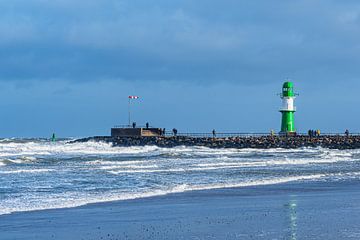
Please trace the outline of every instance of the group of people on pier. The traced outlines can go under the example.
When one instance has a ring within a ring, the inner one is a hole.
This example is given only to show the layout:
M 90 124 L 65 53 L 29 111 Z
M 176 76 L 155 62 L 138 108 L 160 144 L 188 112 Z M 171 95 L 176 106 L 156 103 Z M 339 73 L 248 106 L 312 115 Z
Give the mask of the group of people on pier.
M 312 129 L 308 130 L 308 133 L 309 137 L 313 137 L 320 136 L 320 130 L 319 129 L 315 130 L 310 130 Z
M 308 131 L 308 136 L 311 137 L 319 137 L 321 133 L 319 129 L 316 130 L 310 129 Z M 159 129 L 160 133 L 159 131 L 160 136 L 166 136 L 166 132 L 165 128 Z M 172 135 L 176 137 L 178 133 L 178 130 L 175 128 L 173 128 L 172 131 Z M 211 133 L 213 138 L 216 138 L 217 136 L 215 129 L 213 129 Z M 271 130 L 270 132 L 270 136 L 274 136 L 276 135 L 274 130 Z M 345 133 L 344 131 L 345 136 L 349 136 L 350 134 L 348 129 L 346 129 Z M 149 124 L 148 121 L 145 125 L 146 129 L 149 129 Z M 133 122 L 132 125 L 133 128 L 136 128 L 136 122 Z
M 320 136 L 320 130 L 318 129 L 316 130 L 308 130 L 308 136 L 311 137 L 316 137 Z M 347 135 L 347 138 L 350 134 L 349 130 L 347 128 L 344 133 L 346 137 Z

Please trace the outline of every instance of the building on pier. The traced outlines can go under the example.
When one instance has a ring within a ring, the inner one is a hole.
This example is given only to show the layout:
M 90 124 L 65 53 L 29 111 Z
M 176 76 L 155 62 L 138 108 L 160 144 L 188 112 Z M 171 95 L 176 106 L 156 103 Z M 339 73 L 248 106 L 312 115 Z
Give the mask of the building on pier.
M 128 127 L 115 126 L 114 128 L 111 128 L 111 137 L 146 137 L 161 136 L 163 135 L 162 130 L 161 128 L 156 128 L 136 127 L 132 128 Z

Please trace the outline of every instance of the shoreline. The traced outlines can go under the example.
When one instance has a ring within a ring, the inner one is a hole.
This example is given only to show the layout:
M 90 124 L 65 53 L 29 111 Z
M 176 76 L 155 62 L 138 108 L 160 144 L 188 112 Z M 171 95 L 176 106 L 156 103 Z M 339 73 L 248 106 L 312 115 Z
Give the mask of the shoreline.
M 227 185 L 221 184 L 209 187 L 205 186 L 200 187 L 198 186 L 194 186 L 190 188 L 183 188 L 180 186 L 167 190 L 159 190 L 154 192 L 140 193 L 131 197 L 120 198 L 116 198 L 104 200 L 99 199 L 97 200 L 84 203 L 75 204 L 70 206 L 52 207 L 41 209 L 37 209 L 14 211 L 0 214 L 0 216 L 25 213 L 41 211 L 46 211 L 66 209 L 77 208 L 89 206 L 99 204 L 109 204 L 118 202 L 131 201 L 154 198 L 160 197 L 159 198 L 173 195 L 180 194 L 200 193 L 208 191 L 221 191 L 252 188 L 271 186 L 275 185 L 290 184 L 296 184 L 296 182 L 301 181 L 307 180 L 312 181 L 316 181 L 327 175 L 317 174 L 317 175 L 301 176 L 288 177 L 286 178 L 271 180 L 266 181 L 266 180 L 250 182 L 246 182 L 237 184 L 231 184 Z M 139 195 L 144 194 L 141 196 Z
M 297 239 L 293 236 L 303 239 L 339 239 L 343 238 L 356 239 L 360 236 L 358 215 L 360 206 L 360 192 L 358 188 L 358 181 L 342 183 L 332 182 L 315 182 L 296 182 L 258 186 L 192 191 L 138 199 L 108 202 L 94 203 L 72 208 L 54 209 L 26 212 L 19 212 L 0 216 L 0 227 L 2 239 L 190 239 L 248 239 L 252 238 L 259 239 Z M 291 212 L 297 213 L 296 230 L 291 224 Z
M 199 146 L 213 148 L 228 148 L 243 149 L 247 148 L 262 149 L 269 149 L 278 148 L 293 149 L 307 147 L 321 147 L 331 149 L 337 149 L 341 150 L 350 149 L 360 149 L 360 136 L 330 136 L 322 135 L 324 136 L 311 137 L 303 135 L 297 136 L 260 136 L 238 137 L 215 138 L 203 137 L 189 137 L 183 136 L 163 137 L 165 136 L 157 137 L 121 137 L 99 136 L 78 139 L 70 142 L 71 143 L 86 142 L 90 141 L 111 143 L 114 146 L 120 147 L 137 146 L 155 146 L 168 148 L 180 146 Z

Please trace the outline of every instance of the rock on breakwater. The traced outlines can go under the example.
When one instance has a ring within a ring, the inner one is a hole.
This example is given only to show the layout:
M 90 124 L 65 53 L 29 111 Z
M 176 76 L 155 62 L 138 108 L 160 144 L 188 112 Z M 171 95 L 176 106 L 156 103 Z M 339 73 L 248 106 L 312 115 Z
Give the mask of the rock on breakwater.
M 110 143 L 114 146 L 147 146 L 151 145 L 161 147 L 192 146 L 202 146 L 212 148 L 235 148 L 239 149 L 244 148 L 255 148 L 259 149 L 280 148 L 320 147 L 334 149 L 355 149 L 360 148 L 360 136 L 325 136 L 312 137 L 300 135 L 298 136 L 293 136 L 289 137 L 285 136 L 261 136 L 239 137 L 215 138 L 178 136 L 176 137 L 118 137 L 100 136 L 78 139 L 71 142 L 72 143 L 78 142 L 99 141 Z

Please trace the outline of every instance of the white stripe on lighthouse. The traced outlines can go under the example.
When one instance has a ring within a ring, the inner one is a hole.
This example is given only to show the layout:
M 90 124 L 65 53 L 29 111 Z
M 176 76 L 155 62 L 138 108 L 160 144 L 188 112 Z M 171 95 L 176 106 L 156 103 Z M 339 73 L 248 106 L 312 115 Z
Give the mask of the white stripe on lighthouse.
M 288 111 L 295 111 L 294 104 L 294 98 L 292 97 L 283 97 L 283 105 L 281 110 Z

